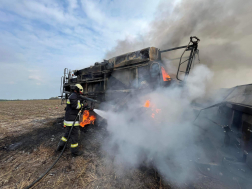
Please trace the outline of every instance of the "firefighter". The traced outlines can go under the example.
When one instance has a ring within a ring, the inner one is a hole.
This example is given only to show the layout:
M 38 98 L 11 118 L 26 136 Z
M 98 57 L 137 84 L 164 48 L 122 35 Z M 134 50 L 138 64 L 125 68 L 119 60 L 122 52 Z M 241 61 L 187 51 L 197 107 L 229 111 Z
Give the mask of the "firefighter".
M 59 142 L 57 149 L 57 151 L 61 151 L 67 141 L 67 140 L 69 133 L 69 132 L 78 113 L 83 105 L 82 103 L 81 105 L 81 99 L 80 94 L 83 94 L 83 88 L 80 84 L 76 84 L 74 90 L 75 91 L 71 94 L 67 100 L 66 112 L 65 114 L 64 123 L 64 127 L 66 127 L 66 132 Z M 83 154 L 83 152 L 81 151 L 79 151 L 79 143 L 78 145 L 79 137 L 79 131 L 80 133 L 79 124 L 79 118 L 77 118 L 77 119 L 72 130 L 70 137 L 71 146 L 71 150 L 72 156 L 79 156 Z

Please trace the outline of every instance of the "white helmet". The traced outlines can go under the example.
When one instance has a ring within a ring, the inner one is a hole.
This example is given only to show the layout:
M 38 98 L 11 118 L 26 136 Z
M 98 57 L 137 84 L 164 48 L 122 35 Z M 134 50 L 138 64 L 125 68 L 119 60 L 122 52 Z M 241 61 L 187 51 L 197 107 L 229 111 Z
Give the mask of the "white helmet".
M 83 88 L 80 84 L 76 84 L 75 86 L 75 90 L 79 93 L 83 93 Z

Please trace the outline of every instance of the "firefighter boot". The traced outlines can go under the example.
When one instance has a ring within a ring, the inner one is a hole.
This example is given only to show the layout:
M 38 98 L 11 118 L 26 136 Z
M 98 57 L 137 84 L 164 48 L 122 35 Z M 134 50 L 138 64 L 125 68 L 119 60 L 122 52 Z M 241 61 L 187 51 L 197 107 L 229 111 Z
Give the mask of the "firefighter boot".
M 63 150 L 61 149 L 63 149 L 66 142 L 65 140 L 64 142 L 65 137 L 62 137 L 59 143 L 58 144 L 56 151 L 58 151 L 58 152 Z
M 76 147 L 71 147 L 71 152 L 73 157 L 80 156 L 83 154 L 83 151 L 79 151 L 79 147 L 78 146 Z

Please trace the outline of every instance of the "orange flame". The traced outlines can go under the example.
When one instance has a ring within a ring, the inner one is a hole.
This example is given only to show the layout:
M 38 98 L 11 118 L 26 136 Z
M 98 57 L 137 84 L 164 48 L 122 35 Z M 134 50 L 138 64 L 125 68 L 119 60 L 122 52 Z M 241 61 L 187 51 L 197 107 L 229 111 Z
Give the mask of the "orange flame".
M 157 114 L 162 110 L 160 109 L 156 109 L 155 105 L 151 104 L 150 101 L 151 100 L 147 100 L 144 105 L 144 107 L 148 108 L 151 107 L 152 112 L 151 117 L 154 118 L 155 118 L 155 114 Z
M 83 127 L 86 125 L 91 124 L 95 125 L 94 124 L 94 122 L 96 118 L 94 115 L 90 115 L 90 114 L 89 110 L 84 110 L 82 118 L 82 121 L 80 122 L 80 126 Z
M 162 74 L 163 78 L 163 81 L 170 81 L 171 79 L 171 78 L 167 73 L 164 68 L 165 67 L 161 67 Z
M 150 106 L 150 102 L 151 101 L 147 100 L 144 105 L 144 107 L 149 108 Z

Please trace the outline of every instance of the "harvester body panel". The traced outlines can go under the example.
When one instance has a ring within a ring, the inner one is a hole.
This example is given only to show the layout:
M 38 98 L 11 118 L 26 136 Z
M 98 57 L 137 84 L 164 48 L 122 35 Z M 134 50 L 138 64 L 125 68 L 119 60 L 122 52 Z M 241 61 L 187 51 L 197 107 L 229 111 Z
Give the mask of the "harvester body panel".
M 101 102 L 108 101 L 116 101 L 116 98 L 121 98 L 131 92 L 135 90 L 140 90 L 147 87 L 153 88 L 160 85 L 167 85 L 167 83 L 171 82 L 171 78 L 164 81 L 164 77 L 161 69 L 165 69 L 160 56 L 159 49 L 153 47 L 149 47 L 141 50 L 132 52 L 111 58 L 100 63 L 96 63 L 92 66 L 82 69 L 73 71 L 74 75 L 68 74 L 68 78 L 67 82 L 64 82 L 63 89 L 63 93 L 66 93 L 66 99 L 68 96 L 69 92 L 71 93 L 75 84 L 81 84 L 84 90 L 83 95 Z

